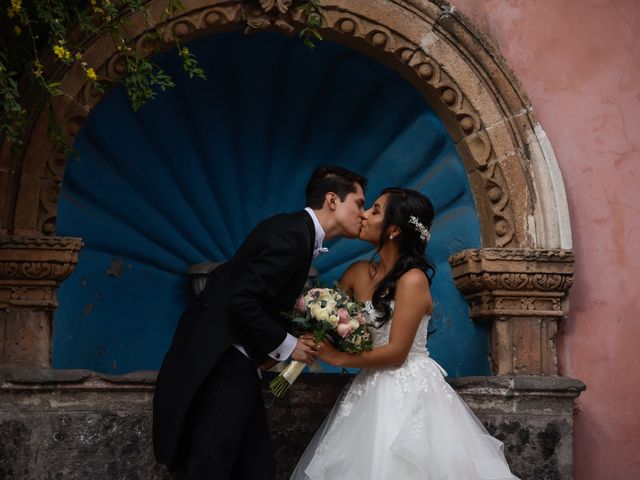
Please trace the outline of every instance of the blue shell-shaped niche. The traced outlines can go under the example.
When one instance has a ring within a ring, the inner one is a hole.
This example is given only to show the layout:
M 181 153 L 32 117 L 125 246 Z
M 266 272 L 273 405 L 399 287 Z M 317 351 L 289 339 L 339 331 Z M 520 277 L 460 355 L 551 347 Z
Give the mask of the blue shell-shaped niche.
M 124 88 L 117 87 L 110 91 L 87 119 L 74 145 L 80 159 L 68 159 L 59 204 L 57 228 L 58 235 L 83 237 L 85 244 L 74 272 L 59 288 L 54 323 L 53 365 L 58 368 L 84 368 L 111 373 L 158 368 L 170 342 L 178 317 L 192 295 L 187 270 L 194 263 L 229 259 L 249 231 L 259 220 L 278 212 L 300 210 L 304 205 L 304 187 L 311 171 L 320 163 L 338 164 L 365 174 L 370 181 L 366 200 L 371 204 L 383 186 L 403 186 L 420 190 L 432 199 L 437 213 L 428 253 L 438 268 L 431 290 L 436 303 L 429 342 L 430 353 L 454 376 L 489 374 L 487 330 L 470 322 L 467 305 L 452 282 L 447 257 L 455 251 L 480 246 L 479 224 L 467 178 L 455 147 L 439 118 L 422 97 L 397 73 L 358 52 L 324 40 L 311 52 L 298 39 L 272 34 L 246 35 L 227 33 L 193 41 L 188 45 L 206 72 L 207 80 L 189 80 L 175 51 L 165 52 L 155 59 L 172 77 L 176 86 L 133 113 Z M 372 246 L 355 240 L 337 240 L 315 263 L 325 282 L 334 281 L 353 260 L 372 257 Z

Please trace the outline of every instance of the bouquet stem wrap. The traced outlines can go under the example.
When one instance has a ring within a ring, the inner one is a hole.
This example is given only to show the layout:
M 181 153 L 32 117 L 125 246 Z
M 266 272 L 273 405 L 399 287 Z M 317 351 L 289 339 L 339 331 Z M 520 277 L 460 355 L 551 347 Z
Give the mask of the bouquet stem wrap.
M 276 378 L 269 383 L 269 388 L 276 397 L 282 397 L 288 390 L 293 383 L 303 371 L 306 365 L 302 362 L 296 361 L 291 361 Z

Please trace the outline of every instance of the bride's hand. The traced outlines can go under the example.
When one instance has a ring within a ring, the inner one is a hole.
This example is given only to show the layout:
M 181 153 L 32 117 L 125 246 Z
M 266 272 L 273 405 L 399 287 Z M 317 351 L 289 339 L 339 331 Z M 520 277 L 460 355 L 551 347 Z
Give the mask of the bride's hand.
M 340 366 L 340 359 L 343 352 L 338 351 L 331 343 L 325 340 L 318 343 L 317 353 L 317 357 L 323 361 L 331 365 L 336 366 Z

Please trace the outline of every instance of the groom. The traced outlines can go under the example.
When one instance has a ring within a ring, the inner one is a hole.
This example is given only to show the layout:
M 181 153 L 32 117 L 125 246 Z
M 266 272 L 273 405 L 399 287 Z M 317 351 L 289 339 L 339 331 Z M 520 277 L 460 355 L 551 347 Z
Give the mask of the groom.
M 338 237 L 356 238 L 360 229 L 364 203 L 365 177 L 337 166 L 322 166 L 314 171 L 305 190 L 307 209 L 296 213 L 276 215 L 260 223 L 247 237 L 233 258 L 212 272 L 204 289 L 180 319 L 169 350 L 165 356 L 158 375 L 153 404 L 153 440 L 156 459 L 177 473 L 178 478 L 222 480 L 272 480 L 275 475 L 275 465 L 269 439 L 261 390 L 259 368 L 290 358 L 310 364 L 316 356 L 313 342 L 290 335 L 289 324 L 279 313 L 290 308 L 304 286 L 312 258 L 322 251 L 323 240 Z

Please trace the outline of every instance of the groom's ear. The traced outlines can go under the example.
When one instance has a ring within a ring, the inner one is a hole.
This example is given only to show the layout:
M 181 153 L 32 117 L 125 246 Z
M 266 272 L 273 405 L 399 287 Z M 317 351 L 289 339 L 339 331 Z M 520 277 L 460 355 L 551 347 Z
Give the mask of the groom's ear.
M 330 211 L 335 211 L 337 204 L 338 196 L 333 192 L 327 192 L 325 196 L 325 204 L 328 207 Z

